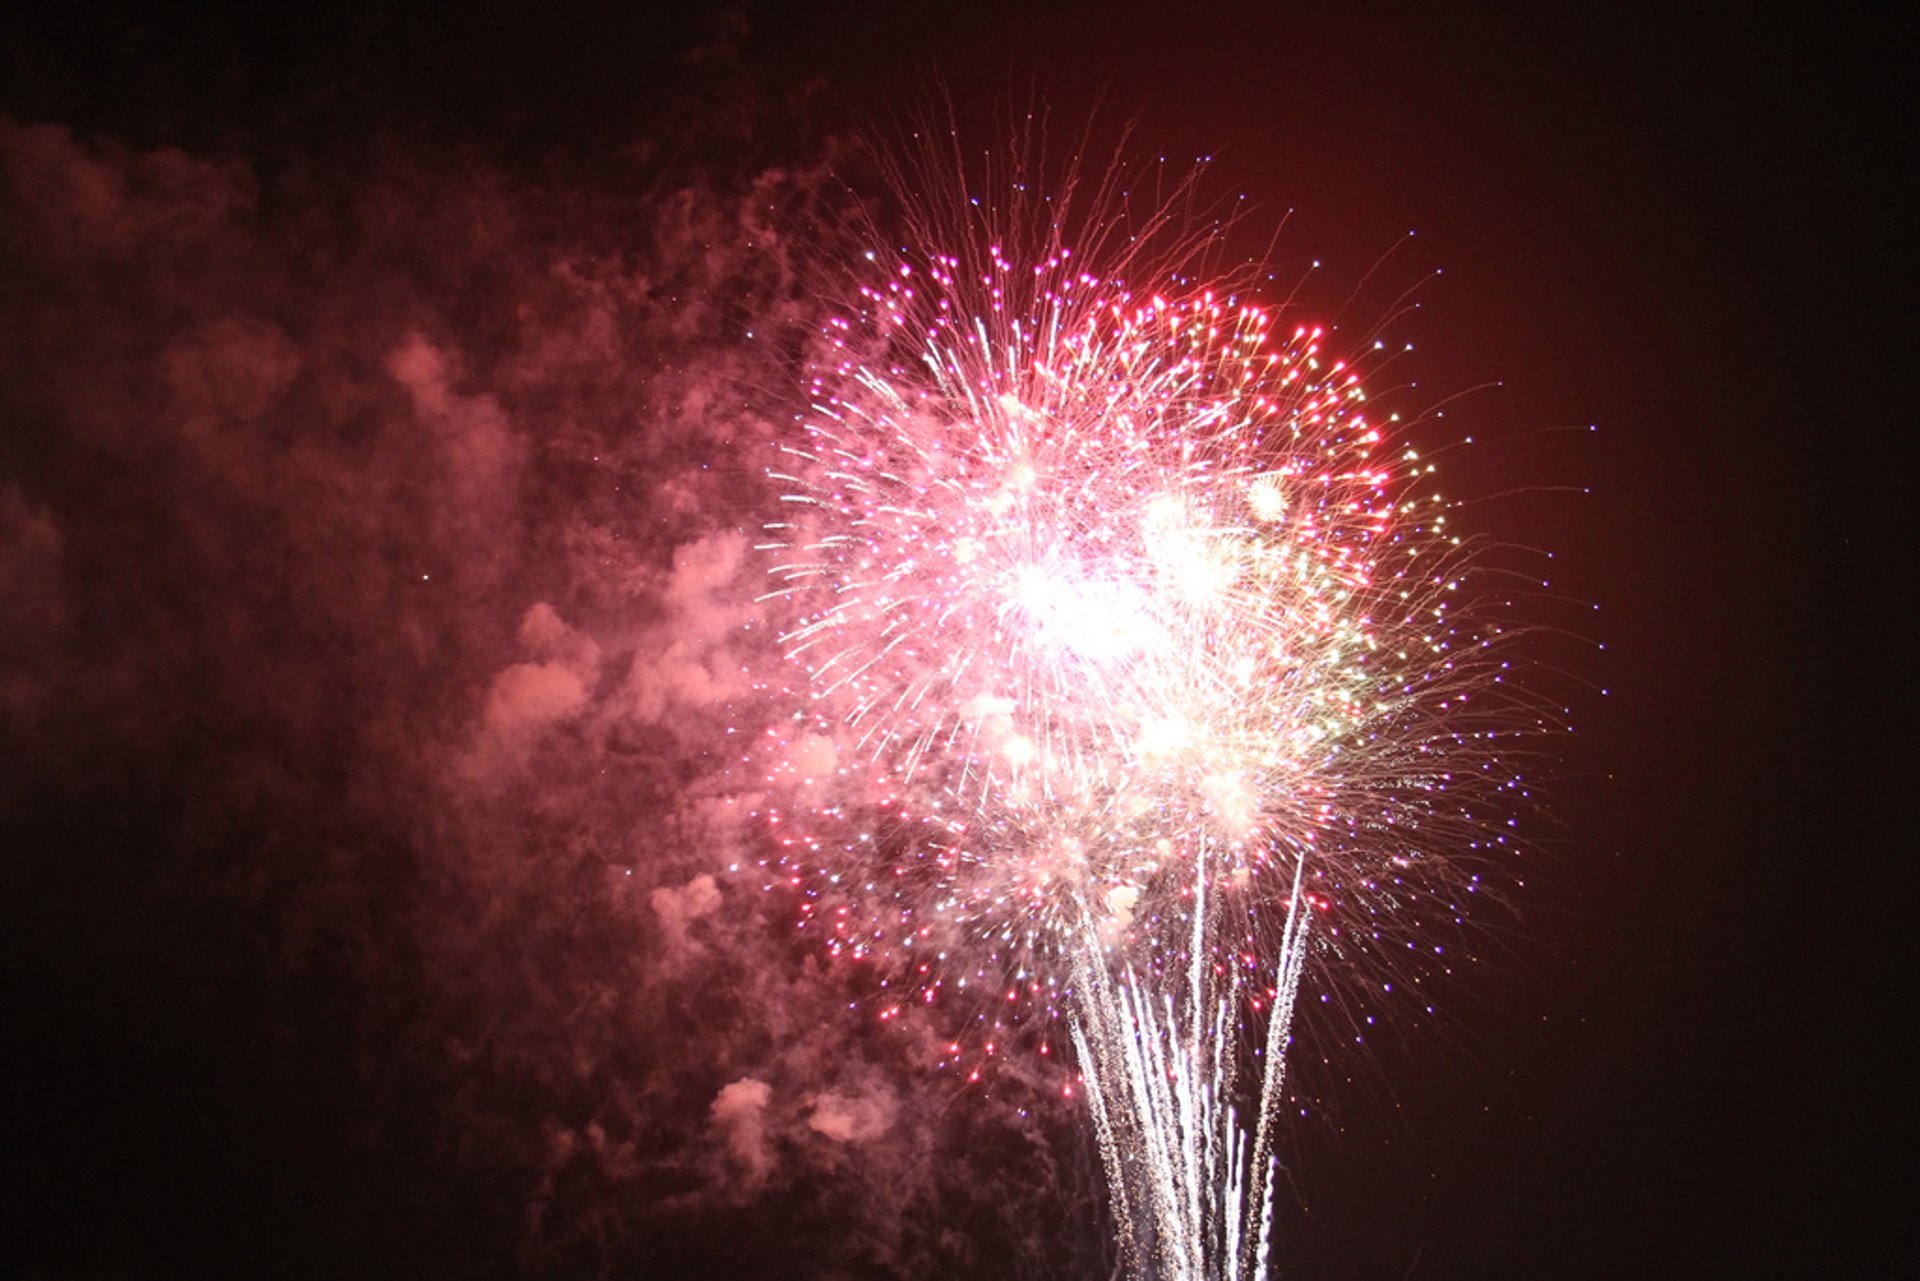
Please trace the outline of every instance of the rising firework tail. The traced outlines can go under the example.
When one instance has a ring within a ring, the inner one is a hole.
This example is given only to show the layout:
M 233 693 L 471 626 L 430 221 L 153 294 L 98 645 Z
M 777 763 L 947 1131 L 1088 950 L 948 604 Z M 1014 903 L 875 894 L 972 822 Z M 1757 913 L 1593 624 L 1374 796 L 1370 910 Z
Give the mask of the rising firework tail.
M 767 472 L 778 498 L 760 544 L 789 675 L 774 681 L 788 709 L 762 742 L 771 877 L 802 892 L 802 927 L 879 972 L 884 1019 L 911 1005 L 977 1006 L 984 1027 L 1035 1026 L 1046 1053 L 1070 1041 L 1084 1077 L 1126 1257 L 1139 1275 L 1247 1278 L 1268 1271 L 1277 1121 L 1294 1007 L 1311 945 L 1335 959 L 1417 928 L 1456 851 L 1481 841 L 1515 780 L 1498 750 L 1513 726 L 1501 627 L 1475 615 L 1471 549 L 1455 534 L 1407 423 L 1369 401 L 1365 382 L 1393 353 L 1377 338 L 1343 355 L 1330 332 L 1256 296 L 1257 271 L 1220 269 L 1227 221 L 1207 214 L 1189 179 L 1147 199 L 1149 170 L 1112 165 L 1086 181 L 1076 163 L 1050 176 L 1028 147 L 978 159 L 925 145 L 890 163 L 898 230 L 873 231 L 813 344 L 808 403 Z M 1245 1124 L 1235 1113 L 1242 1028 L 1265 1026 Z

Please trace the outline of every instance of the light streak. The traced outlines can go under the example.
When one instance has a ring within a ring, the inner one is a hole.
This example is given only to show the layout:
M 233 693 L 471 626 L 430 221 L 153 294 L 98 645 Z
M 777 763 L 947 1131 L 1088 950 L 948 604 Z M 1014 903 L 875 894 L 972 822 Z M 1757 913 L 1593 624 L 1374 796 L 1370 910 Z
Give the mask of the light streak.
M 1250 1281 L 1270 1275 L 1274 1181 L 1279 1163 L 1273 1149 L 1273 1127 L 1281 1101 L 1291 1017 L 1304 964 L 1311 911 L 1299 892 L 1299 864 L 1274 973 L 1278 991 L 1261 1053 L 1251 1135 L 1241 1123 L 1233 1101 L 1239 1073 L 1239 1045 L 1233 1033 L 1241 994 L 1238 972 L 1216 981 L 1202 936 L 1210 919 L 1202 907 L 1194 912 L 1193 960 L 1183 992 L 1161 993 L 1122 960 L 1115 969 L 1096 940 L 1078 955 L 1073 1041 L 1088 1082 L 1087 1094 L 1108 1179 L 1122 1251 L 1130 1274 L 1197 1281 Z

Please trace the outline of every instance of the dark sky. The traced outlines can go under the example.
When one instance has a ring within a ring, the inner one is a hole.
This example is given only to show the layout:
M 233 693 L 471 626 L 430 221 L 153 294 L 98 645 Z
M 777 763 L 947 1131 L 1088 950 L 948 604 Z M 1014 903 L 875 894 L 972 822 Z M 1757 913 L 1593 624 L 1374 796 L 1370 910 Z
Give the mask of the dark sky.
M 1037 96 L 1059 121 L 1133 122 L 1134 146 L 1245 195 L 1282 279 L 1324 262 L 1303 301 L 1334 306 L 1392 249 L 1358 316 L 1420 280 L 1410 376 L 1474 447 L 1446 458 L 1466 519 L 1504 543 L 1552 555 L 1552 589 L 1524 603 L 1542 683 L 1577 728 L 1552 744 L 1510 910 L 1490 910 L 1435 1019 L 1318 1067 L 1281 1208 L 1283 1275 L 1363 1278 L 1885 1275 L 1913 1270 L 1911 1105 L 1895 1084 L 1909 989 L 1910 841 L 1896 835 L 1911 572 L 1896 568 L 1904 338 L 1907 81 L 1892 31 L 1839 21 L 1593 5 L 798 5 L 665 15 L 637 6 L 390 7 L 266 16 L 252 6 L 71 4 L 5 17 L 0 44 L 0 972 L 7 976 L 0 1279 L 242 1276 L 1071 1277 L 1106 1275 L 1095 1160 L 1078 1118 L 1017 1070 L 983 1094 L 927 1078 L 912 1031 L 878 1035 L 846 1007 L 851 983 L 788 931 L 788 908 L 725 872 L 755 852 L 716 749 L 761 652 L 744 531 L 758 520 L 745 460 L 794 413 L 763 335 L 809 316 L 808 232 L 864 173 L 843 140 L 946 92 L 962 125 L 989 133 L 1000 105 Z

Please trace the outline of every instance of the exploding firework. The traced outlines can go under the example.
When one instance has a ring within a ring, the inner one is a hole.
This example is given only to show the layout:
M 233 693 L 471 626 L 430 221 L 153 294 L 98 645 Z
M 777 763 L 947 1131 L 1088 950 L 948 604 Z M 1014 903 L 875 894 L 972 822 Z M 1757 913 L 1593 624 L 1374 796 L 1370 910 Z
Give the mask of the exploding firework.
M 1480 713 L 1481 694 L 1499 682 L 1498 632 L 1455 609 L 1467 560 L 1405 425 L 1369 405 L 1364 376 L 1387 357 L 1377 340 L 1353 358 L 1330 350 L 1330 334 L 1204 272 L 1217 223 L 1183 223 L 1178 197 L 1136 220 L 1111 176 L 1088 204 L 1036 195 L 1018 165 L 979 199 L 926 165 L 897 186 L 917 193 L 904 246 L 876 237 L 842 309 L 820 330 L 808 409 L 771 471 L 782 501 L 764 542 L 795 680 L 790 712 L 766 741 L 779 879 L 803 890 L 805 926 L 880 969 L 886 1018 L 904 1003 L 971 999 L 995 1027 L 1023 1017 L 1070 1020 L 1130 1260 L 1169 1276 L 1263 1276 L 1266 1265 L 1272 1120 L 1290 1016 L 1310 936 L 1364 941 L 1460 833 L 1478 831 L 1480 799 L 1509 780 L 1488 768 L 1504 712 Z M 1237 1038 L 1245 1010 L 1267 1022 L 1250 1141 L 1232 1115 Z

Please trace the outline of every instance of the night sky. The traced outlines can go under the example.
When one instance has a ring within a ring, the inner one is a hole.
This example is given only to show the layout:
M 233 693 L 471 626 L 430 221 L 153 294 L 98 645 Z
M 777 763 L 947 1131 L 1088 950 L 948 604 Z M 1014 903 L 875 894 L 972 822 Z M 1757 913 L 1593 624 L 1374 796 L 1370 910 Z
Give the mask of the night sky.
M 879 189 L 853 141 L 943 99 L 984 147 L 1008 111 L 1043 105 L 1052 138 L 1115 136 L 1245 202 L 1245 232 L 1311 309 L 1362 328 L 1411 286 L 1407 401 L 1431 407 L 1463 521 L 1551 580 L 1516 600 L 1536 685 L 1573 723 L 1531 771 L 1544 802 L 1429 1018 L 1383 1019 L 1364 1047 L 1305 1040 L 1280 1213 L 1281 1275 L 1350 1278 L 1896 1275 L 1914 1271 L 1912 1111 L 1904 1079 L 1914 839 L 1893 818 L 1909 790 L 1911 569 L 1903 560 L 1907 300 L 1911 83 L 1891 30 L 1671 6 L 1399 5 L 757 5 L 673 13 L 564 4 L 269 13 L 254 6 L 58 4 L 0 18 L 0 965 L 5 980 L 0 1278 L 349 1277 L 1105 1277 L 1114 1264 L 1086 1119 L 1018 1064 L 974 1090 L 928 1069 L 928 1028 L 876 1028 L 851 976 L 791 929 L 794 905 L 727 871 L 760 849 L 720 767 L 749 666 L 768 661 L 749 533 L 763 518 L 753 459 L 802 409 L 790 342 L 816 313 L 821 228 Z

